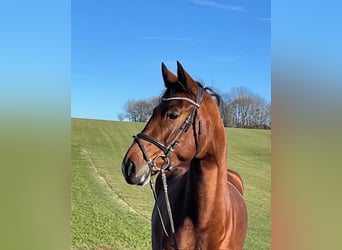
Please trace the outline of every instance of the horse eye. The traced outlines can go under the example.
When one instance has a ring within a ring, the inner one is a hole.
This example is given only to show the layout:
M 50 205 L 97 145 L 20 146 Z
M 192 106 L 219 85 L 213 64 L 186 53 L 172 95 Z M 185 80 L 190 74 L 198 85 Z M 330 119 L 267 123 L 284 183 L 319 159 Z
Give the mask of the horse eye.
M 168 118 L 174 120 L 178 118 L 180 116 L 178 114 L 174 113 L 169 113 L 168 116 Z

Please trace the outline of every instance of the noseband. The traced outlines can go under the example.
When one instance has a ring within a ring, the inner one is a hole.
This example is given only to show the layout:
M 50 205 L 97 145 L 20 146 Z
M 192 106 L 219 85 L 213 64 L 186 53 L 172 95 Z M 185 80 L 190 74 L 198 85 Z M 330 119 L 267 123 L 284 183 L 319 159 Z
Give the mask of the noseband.
M 197 98 L 196 96 L 196 101 L 186 97 L 176 97 L 162 98 L 162 101 L 182 100 L 188 102 L 193 105 L 193 109 L 186 119 L 180 127 L 171 144 L 169 145 L 163 143 L 157 139 L 151 136 L 144 133 L 140 133 L 134 136 L 133 137 L 135 142 L 137 143 L 150 170 L 151 175 L 161 171 L 161 174 L 165 196 L 165 200 L 168 214 L 170 222 L 173 239 L 173 247 L 178 250 L 173 219 L 167 188 L 167 183 L 166 179 L 165 170 L 170 171 L 172 170 L 172 165 L 170 155 L 175 149 L 182 137 L 187 131 L 192 123 L 194 127 L 194 134 L 196 146 L 196 156 L 199 149 L 201 130 L 201 120 L 199 120 L 199 131 L 197 137 L 195 131 L 195 126 L 194 121 L 199 107 L 206 89 L 202 85 L 198 83 L 199 88 Z M 164 153 L 158 155 L 151 159 L 146 151 L 142 140 L 146 141 L 153 144 L 160 149 Z M 164 232 L 167 237 L 170 238 L 168 234 L 161 214 L 160 209 L 157 203 L 157 197 L 152 176 L 150 182 L 150 186 L 152 190 L 155 201 L 155 203 Z M 160 166 L 157 166 L 156 161 L 159 158 L 164 159 L 164 165 Z M 153 169 L 157 169 L 156 171 Z

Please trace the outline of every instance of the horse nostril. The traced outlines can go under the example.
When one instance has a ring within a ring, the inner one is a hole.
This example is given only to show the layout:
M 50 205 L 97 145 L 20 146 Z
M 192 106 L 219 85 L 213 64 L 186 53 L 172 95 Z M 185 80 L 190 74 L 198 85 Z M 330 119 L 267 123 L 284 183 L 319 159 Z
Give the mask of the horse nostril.
M 133 162 L 131 161 L 129 161 L 126 165 L 126 173 L 128 177 L 129 177 L 133 176 L 131 175 L 135 173 L 135 166 Z

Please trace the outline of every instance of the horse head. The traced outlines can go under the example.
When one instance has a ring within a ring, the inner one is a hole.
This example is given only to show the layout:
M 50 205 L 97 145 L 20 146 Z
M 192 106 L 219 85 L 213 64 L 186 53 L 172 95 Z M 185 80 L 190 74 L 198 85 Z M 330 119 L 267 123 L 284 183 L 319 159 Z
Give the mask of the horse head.
M 161 98 L 161 102 L 154 108 L 153 113 L 142 132 L 134 136 L 134 141 L 128 150 L 123 160 L 122 167 L 122 172 L 127 182 L 131 184 L 143 185 L 148 182 L 152 174 L 163 168 L 169 170 L 174 166 L 180 165 L 181 162 L 188 161 L 196 157 L 201 157 L 208 152 L 206 138 L 212 138 L 209 126 L 216 126 L 217 122 L 210 120 L 214 115 L 216 120 L 220 117 L 217 105 L 205 90 L 201 84 L 197 82 L 186 72 L 181 64 L 177 61 L 177 76 L 168 70 L 164 63 L 162 63 L 162 74 L 164 83 L 166 90 Z M 206 105 L 201 105 L 202 102 L 207 102 Z

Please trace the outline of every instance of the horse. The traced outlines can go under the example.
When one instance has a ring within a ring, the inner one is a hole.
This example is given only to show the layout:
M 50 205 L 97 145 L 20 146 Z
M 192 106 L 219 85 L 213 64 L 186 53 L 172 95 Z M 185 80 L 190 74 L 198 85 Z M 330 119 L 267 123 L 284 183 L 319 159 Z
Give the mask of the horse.
M 227 168 L 226 139 L 224 127 L 220 114 L 219 108 L 212 95 L 213 90 L 194 80 L 177 60 L 177 77 L 162 62 L 162 76 L 166 89 L 159 104 L 154 108 L 152 115 L 141 132 L 134 136 L 133 142 L 124 156 L 122 164 L 122 173 L 127 183 L 134 185 L 143 185 L 150 183 L 155 200 L 155 204 L 152 214 L 152 250 L 205 249 L 211 250 L 220 249 L 241 250 L 245 240 L 248 222 L 247 208 L 243 196 L 243 183 L 240 175 L 236 172 Z M 154 175 L 158 176 L 154 184 Z

